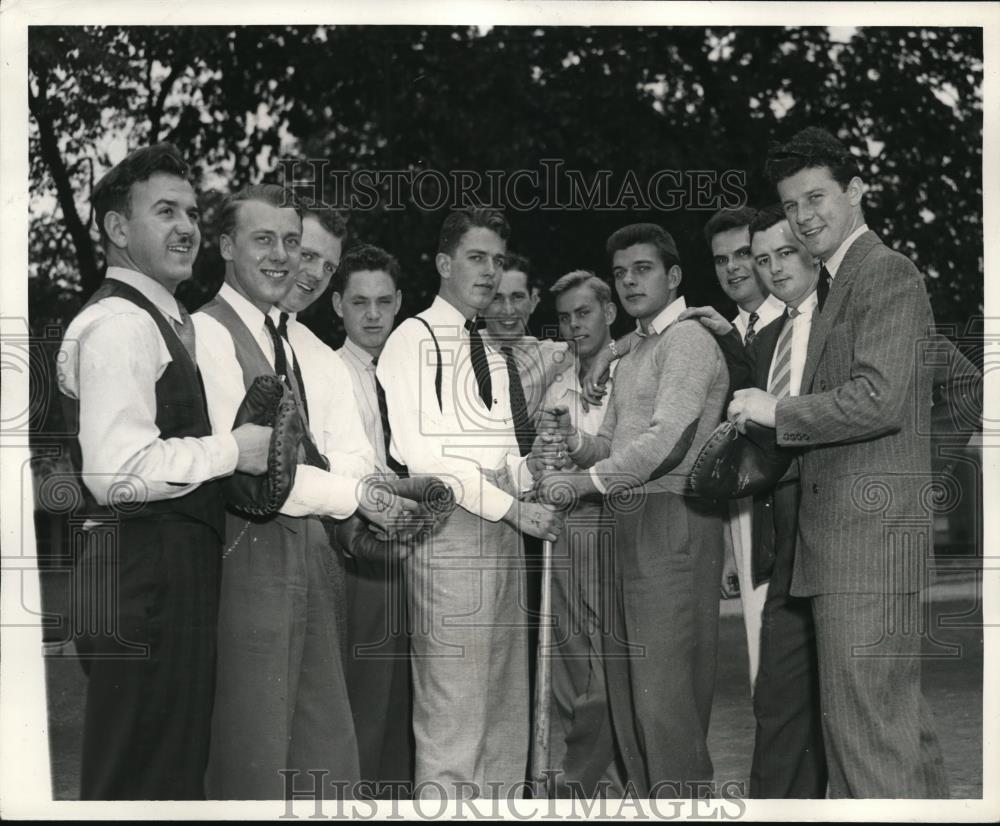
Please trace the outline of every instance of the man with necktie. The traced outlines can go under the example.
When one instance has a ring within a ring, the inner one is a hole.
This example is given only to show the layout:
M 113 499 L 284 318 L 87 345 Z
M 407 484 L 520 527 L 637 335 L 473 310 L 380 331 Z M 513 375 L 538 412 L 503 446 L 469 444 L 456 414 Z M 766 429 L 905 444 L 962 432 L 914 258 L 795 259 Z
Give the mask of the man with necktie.
M 375 797 L 399 796 L 400 784 L 412 784 L 413 762 L 411 695 L 404 564 L 401 559 L 374 560 L 352 557 L 347 559 L 347 644 L 346 677 L 358 741 L 362 780 L 372 784 Z M 334 281 L 333 308 L 343 321 L 346 338 L 338 352 L 351 376 L 354 395 L 366 434 L 374 452 L 376 473 L 394 478 L 408 471 L 388 453 L 391 439 L 384 395 L 376 376 L 377 363 L 401 305 L 400 268 L 394 256 L 379 247 L 366 244 L 351 249 L 343 259 Z
M 815 631 L 809 600 L 789 595 L 795 552 L 799 491 L 797 463 L 793 462 L 774 490 L 753 497 L 753 545 L 749 563 L 755 579 L 766 582 L 766 599 L 762 612 L 758 669 L 753 696 L 756 729 L 749 793 L 750 798 L 825 798 L 827 777 L 822 731 Z M 749 223 L 749 232 L 754 264 L 767 289 L 788 306 L 783 314 L 762 329 L 747 348 L 737 329 L 712 308 L 692 308 L 683 317 L 697 317 L 718 336 L 729 361 L 750 363 L 748 386 L 760 387 L 779 399 L 799 396 L 810 331 L 818 303 L 817 288 L 819 269 L 812 256 L 793 233 L 780 205 L 759 210 Z
M 784 311 L 784 304 L 766 288 L 754 267 L 751 253 L 749 225 L 757 211 L 747 206 L 734 209 L 723 209 L 714 214 L 705 225 L 704 234 L 711 251 L 716 277 L 724 294 L 737 305 L 737 316 L 731 320 L 746 347 L 751 344 L 756 335 Z M 753 503 L 750 497 L 730 501 L 724 536 L 726 543 L 726 563 L 723 567 L 722 592 L 725 598 L 740 595 L 746 634 L 751 690 L 755 684 L 759 659 L 761 618 L 767 591 L 767 582 L 754 575 L 751 563 L 752 515 Z M 734 572 L 737 578 L 736 583 L 732 582 Z
M 224 503 L 218 480 L 237 470 L 255 475 L 264 472 L 271 429 L 248 424 L 232 431 L 232 420 L 212 431 L 195 356 L 197 345 L 190 317 L 173 293 L 190 276 L 200 243 L 199 212 L 187 164 L 172 145 L 163 143 L 134 151 L 99 180 L 93 192 L 93 206 L 108 265 L 105 280 L 67 329 L 57 366 L 69 422 L 78 426 L 73 458 L 93 521 L 88 534 L 92 539 L 77 562 L 82 595 L 117 594 L 112 614 L 100 617 L 103 634 L 89 634 L 75 641 L 89 679 L 84 722 L 80 797 L 85 800 L 202 799 L 215 680 L 218 568 L 224 532 Z M 76 609 L 94 611 L 103 601 Z
M 295 790 L 311 791 L 321 782 L 326 796 L 351 795 L 359 774 L 356 739 L 345 685 L 337 619 L 335 554 L 319 516 L 342 520 L 357 512 L 387 532 L 404 535 L 414 527 L 413 509 L 405 501 L 374 488 L 367 477 L 373 468 L 373 456 L 353 400 L 349 375 L 338 357 L 277 307 L 293 289 L 313 296 L 339 260 L 339 246 L 320 225 L 310 223 L 310 234 L 303 238 L 303 220 L 291 193 L 276 185 L 255 185 L 228 198 L 220 213 L 220 248 L 225 265 L 225 281 L 216 297 L 193 316 L 204 351 L 198 351 L 213 423 L 232 421 L 247 388 L 257 375 L 279 375 L 295 395 L 310 438 L 327 467 L 298 463 L 292 488 L 278 515 L 262 521 L 228 513 L 220 599 L 218 679 L 206 789 L 211 799 L 281 799 Z M 321 262 L 317 275 L 300 269 L 302 249 Z
M 775 427 L 778 445 L 802 449 L 799 465 L 801 498 L 791 595 L 810 599 L 817 637 L 823 725 L 831 797 L 947 798 L 948 790 L 940 747 L 921 687 L 920 591 L 927 562 L 924 553 L 899 553 L 886 517 L 918 519 L 926 514 L 924 500 L 931 481 L 929 444 L 931 389 L 919 370 L 919 344 L 931 335 L 933 318 L 923 278 L 909 259 L 885 246 L 866 225 L 862 207 L 864 189 L 855 157 L 830 133 L 810 126 L 770 153 L 765 170 L 776 187 L 791 228 L 808 252 L 823 262 L 817 294 L 820 311 L 813 321 L 799 395 L 781 398 L 758 389 L 737 392 L 729 411 L 730 419 Z M 879 506 L 872 490 L 891 490 L 890 512 Z
M 452 211 L 443 223 L 435 263 L 441 281 L 438 295 L 429 308 L 402 323 L 387 340 L 375 373 L 385 392 L 391 435 L 390 454 L 414 473 L 432 473 L 449 482 L 459 506 L 442 529 L 416 543 L 406 569 L 412 632 L 416 797 L 502 797 L 521 794 L 527 767 L 529 735 L 527 616 L 523 608 L 524 566 L 520 533 L 555 540 L 562 522 L 552 507 L 516 498 L 532 486 L 516 439 L 506 361 L 483 342 L 476 320 L 491 304 L 502 274 L 509 228 L 503 214 L 482 207 Z

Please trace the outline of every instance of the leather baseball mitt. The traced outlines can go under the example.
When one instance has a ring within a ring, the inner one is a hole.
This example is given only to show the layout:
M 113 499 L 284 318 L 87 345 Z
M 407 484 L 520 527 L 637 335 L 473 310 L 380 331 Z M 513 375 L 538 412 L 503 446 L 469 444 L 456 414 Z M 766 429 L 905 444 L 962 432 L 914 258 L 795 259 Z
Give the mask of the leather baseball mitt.
M 277 513 L 286 500 L 294 482 L 296 468 L 306 435 L 303 422 L 292 393 L 278 377 L 273 375 L 263 375 L 255 378 L 237 412 L 233 427 L 248 423 L 272 427 L 267 469 L 263 475 L 253 475 L 237 472 L 227 479 L 225 485 L 227 502 L 238 511 L 257 517 L 266 517 Z
M 694 462 L 688 476 L 687 485 L 689 493 L 706 498 L 729 499 L 746 497 L 772 489 L 787 471 L 796 452 L 776 446 L 774 430 L 748 421 L 746 434 L 740 434 L 733 423 L 727 421 L 721 423 L 706 440 Z

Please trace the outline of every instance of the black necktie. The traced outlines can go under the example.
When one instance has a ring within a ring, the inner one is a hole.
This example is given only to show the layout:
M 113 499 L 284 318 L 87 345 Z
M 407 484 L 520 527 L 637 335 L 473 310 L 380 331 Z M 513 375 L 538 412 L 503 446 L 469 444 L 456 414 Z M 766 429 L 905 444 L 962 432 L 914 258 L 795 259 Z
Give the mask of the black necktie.
M 387 466 L 400 477 L 408 476 L 407 467 L 393 458 L 390 452 L 391 432 L 384 389 L 376 374 L 374 376 L 378 408 L 383 432 L 384 452 Z M 377 366 L 377 358 L 373 358 L 372 363 L 373 371 Z
M 759 319 L 759 315 L 755 312 L 751 312 L 748 319 L 748 323 L 744 338 L 744 346 L 747 347 L 751 344 L 756 335 L 755 325 Z
M 515 434 L 519 447 L 521 456 L 525 456 L 531 451 L 535 438 L 535 431 L 528 415 L 525 395 L 518 368 L 513 353 L 512 346 L 505 345 L 500 348 L 506 362 L 509 383 L 510 397 Z
M 821 312 L 829 292 L 832 281 L 832 277 L 824 264 L 821 267 L 817 289 L 818 308 Z
M 487 408 L 491 410 L 493 400 L 492 383 L 489 366 L 482 338 L 477 328 L 475 318 L 465 321 L 465 328 L 469 333 L 470 338 L 471 358 L 480 396 Z
M 306 390 L 298 361 L 294 354 L 294 350 L 288 337 L 287 325 L 289 318 L 288 313 L 281 312 L 279 316 L 279 323 L 277 327 L 277 331 L 279 336 L 286 341 L 293 354 L 293 371 L 298 387 L 303 408 L 303 412 L 307 421 L 309 418 L 308 406 L 306 398 Z M 282 358 L 284 361 L 284 348 L 282 347 Z

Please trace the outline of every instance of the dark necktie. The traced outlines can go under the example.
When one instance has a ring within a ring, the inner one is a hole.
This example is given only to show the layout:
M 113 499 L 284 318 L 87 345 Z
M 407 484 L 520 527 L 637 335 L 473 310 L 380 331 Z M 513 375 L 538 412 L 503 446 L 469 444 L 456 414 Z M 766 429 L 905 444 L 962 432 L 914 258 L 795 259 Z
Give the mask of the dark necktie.
M 282 340 L 277 331 L 273 321 L 269 315 L 265 315 L 265 326 L 271 338 L 274 351 L 274 366 L 275 374 L 281 377 L 288 387 L 298 390 L 298 394 L 303 406 L 302 414 L 304 419 L 309 420 L 306 408 L 304 387 L 301 385 L 299 376 L 289 377 L 287 360 Z M 297 368 L 295 373 L 299 374 Z
M 476 319 L 470 319 L 465 322 L 465 328 L 469 333 L 472 365 L 481 399 L 488 409 L 492 409 L 493 396 L 491 376 L 484 343 L 476 325 Z
M 525 395 L 519 372 L 512 347 L 506 344 L 500 348 L 506 362 L 508 376 L 513 423 L 521 457 L 530 453 L 535 439 L 535 431 L 528 415 Z
M 832 281 L 832 277 L 824 264 L 821 267 L 817 289 L 818 309 L 822 311 L 824 304 L 829 293 Z
M 759 319 L 759 315 L 755 312 L 751 312 L 748 319 L 748 323 L 744 338 L 744 346 L 747 347 L 752 343 L 756 335 L 755 325 Z
M 378 408 L 383 432 L 384 453 L 387 466 L 399 476 L 403 477 L 408 475 L 406 467 L 392 457 L 390 450 L 391 432 L 384 388 L 374 371 L 377 366 L 377 356 L 372 361 Z
M 288 313 L 281 312 L 279 316 L 279 323 L 277 327 L 277 331 L 279 336 L 286 341 L 293 354 L 293 371 L 298 386 L 303 408 L 303 412 L 307 421 L 309 418 L 308 406 L 306 398 L 306 390 L 298 361 L 294 354 L 294 350 L 288 337 L 288 333 L 287 326 L 289 318 Z M 284 359 L 284 348 L 282 348 L 282 356 Z

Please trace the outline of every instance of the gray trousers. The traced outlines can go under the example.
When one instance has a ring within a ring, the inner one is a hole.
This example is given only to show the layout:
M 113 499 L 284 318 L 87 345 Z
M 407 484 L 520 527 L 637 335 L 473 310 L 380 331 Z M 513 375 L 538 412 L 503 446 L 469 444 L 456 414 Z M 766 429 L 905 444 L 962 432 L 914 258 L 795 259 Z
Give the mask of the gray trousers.
M 208 799 L 284 799 L 290 792 L 292 779 L 296 790 L 308 790 L 321 781 L 325 798 L 351 795 L 343 785 L 359 782 L 357 746 L 344 676 L 335 602 L 334 552 L 318 519 L 279 519 L 248 526 L 247 521 L 228 516 L 226 548 L 233 548 L 223 560 L 218 636 L 218 669 L 206 790 Z M 281 776 L 280 770 L 298 771 L 294 778 Z M 322 776 L 306 774 L 311 770 L 326 773 Z
M 507 524 L 489 522 L 458 508 L 434 535 L 417 545 L 408 560 L 407 581 L 412 628 L 413 724 L 415 739 L 415 796 L 456 798 L 521 796 L 529 750 L 529 704 L 526 600 L 521 536 Z

